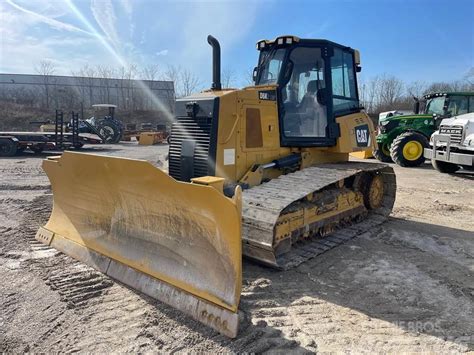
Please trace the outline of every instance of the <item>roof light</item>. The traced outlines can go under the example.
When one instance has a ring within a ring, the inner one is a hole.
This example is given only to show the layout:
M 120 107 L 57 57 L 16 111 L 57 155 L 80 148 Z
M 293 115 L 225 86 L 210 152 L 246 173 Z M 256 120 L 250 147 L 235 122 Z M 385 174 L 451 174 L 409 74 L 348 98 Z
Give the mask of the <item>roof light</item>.
M 262 40 L 258 42 L 257 43 L 257 49 L 259 50 L 264 48 L 266 44 L 266 40 Z

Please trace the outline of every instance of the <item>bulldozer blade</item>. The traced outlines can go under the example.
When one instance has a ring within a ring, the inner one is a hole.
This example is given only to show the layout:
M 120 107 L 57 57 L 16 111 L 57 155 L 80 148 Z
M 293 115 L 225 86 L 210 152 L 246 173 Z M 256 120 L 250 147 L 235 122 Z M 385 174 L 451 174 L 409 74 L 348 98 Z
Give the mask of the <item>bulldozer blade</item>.
M 146 161 L 70 152 L 66 152 L 60 157 L 53 157 L 42 162 L 51 183 L 53 194 L 53 209 L 49 221 L 37 233 L 37 239 L 93 267 L 128 286 L 181 310 L 201 322 L 230 337 L 236 337 L 238 326 L 238 306 L 240 298 L 242 280 L 241 221 L 241 191 L 238 187 L 233 199 L 226 197 L 214 187 L 192 183 L 179 182 Z

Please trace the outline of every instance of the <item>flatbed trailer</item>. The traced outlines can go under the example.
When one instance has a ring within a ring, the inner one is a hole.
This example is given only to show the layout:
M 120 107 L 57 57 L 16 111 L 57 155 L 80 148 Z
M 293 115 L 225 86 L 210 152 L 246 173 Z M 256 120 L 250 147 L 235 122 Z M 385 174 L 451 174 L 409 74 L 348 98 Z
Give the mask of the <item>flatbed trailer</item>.
M 98 144 L 102 142 L 102 140 L 96 136 L 91 134 L 79 134 L 77 141 L 73 140 L 73 133 L 63 133 L 62 143 L 57 141 L 55 133 L 43 132 L 0 132 L 0 156 L 13 156 L 28 149 L 38 154 L 44 151 L 51 150 L 78 149 L 82 148 L 84 144 Z
M 72 112 L 72 132 L 64 132 L 64 126 L 63 113 L 56 110 L 55 132 L 18 132 L 14 131 L 0 132 L 0 156 L 13 156 L 22 152 L 28 149 L 38 154 L 46 150 L 80 149 L 85 144 L 97 144 L 102 143 L 102 139 L 93 134 L 85 133 L 78 133 L 78 115 Z

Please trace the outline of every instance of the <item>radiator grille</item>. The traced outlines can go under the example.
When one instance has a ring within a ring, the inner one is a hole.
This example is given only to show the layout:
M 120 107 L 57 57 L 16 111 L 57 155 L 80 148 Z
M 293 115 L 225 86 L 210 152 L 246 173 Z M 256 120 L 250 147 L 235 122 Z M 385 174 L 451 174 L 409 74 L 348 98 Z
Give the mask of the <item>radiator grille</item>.
M 463 128 L 462 126 L 453 126 L 441 125 L 440 128 L 440 133 L 442 134 L 449 135 L 452 143 L 461 143 L 462 140 Z
M 187 140 L 192 140 L 196 142 L 194 157 L 194 177 L 197 177 L 209 175 L 209 152 L 211 132 L 212 119 L 208 117 L 177 117 L 177 121 L 172 125 L 169 152 L 169 174 L 174 178 L 178 180 L 182 180 L 181 163 L 181 154 L 183 142 Z

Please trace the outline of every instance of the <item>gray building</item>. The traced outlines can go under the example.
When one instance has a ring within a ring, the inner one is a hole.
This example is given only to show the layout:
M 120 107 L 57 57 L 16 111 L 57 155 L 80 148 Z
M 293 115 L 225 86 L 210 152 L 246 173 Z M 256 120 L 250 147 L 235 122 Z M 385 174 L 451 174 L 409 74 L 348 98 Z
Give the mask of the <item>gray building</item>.
M 161 81 L 107 78 L 46 75 L 8 74 L 0 74 L 0 100 L 11 101 L 31 107 L 54 109 L 73 109 L 79 107 L 82 103 L 85 107 L 89 107 L 93 104 L 104 103 L 117 105 L 119 110 L 136 111 L 166 111 L 173 112 L 175 95 L 173 81 Z

